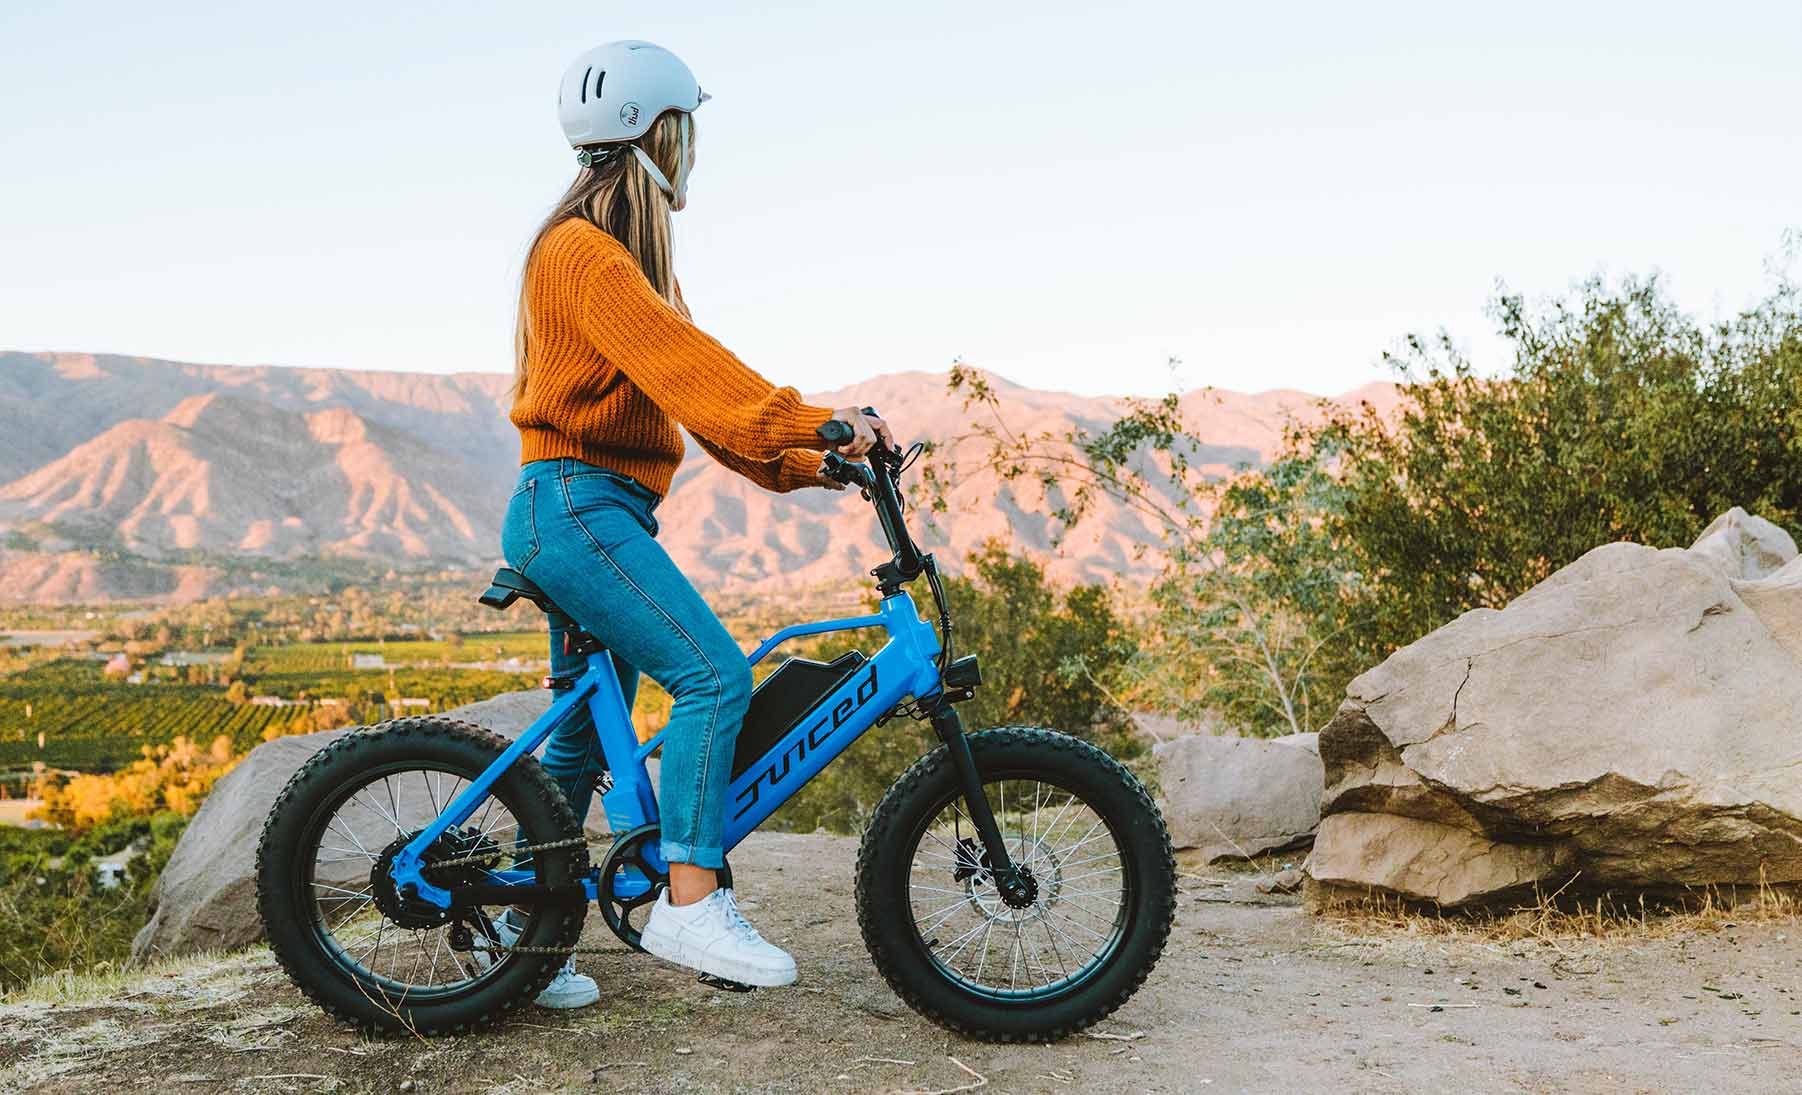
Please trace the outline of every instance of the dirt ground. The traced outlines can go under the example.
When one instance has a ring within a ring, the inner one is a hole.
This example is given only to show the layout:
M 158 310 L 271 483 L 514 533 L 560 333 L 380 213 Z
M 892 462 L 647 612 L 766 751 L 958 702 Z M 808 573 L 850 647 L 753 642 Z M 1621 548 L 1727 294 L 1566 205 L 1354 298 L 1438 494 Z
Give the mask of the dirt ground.
M 537 1010 L 480 1037 L 367 1040 L 326 1020 L 290 987 L 264 951 L 191 959 L 145 970 L 71 981 L 0 1000 L 0 1089 L 57 1092 L 226 1089 L 307 1092 L 751 1091 L 762 1092 L 917 1091 L 1065 1092 L 1802 1092 L 1802 961 L 1795 922 L 1722 923 L 1717 930 L 1664 932 L 1626 941 L 1566 937 L 1506 943 L 1416 937 L 1310 918 L 1295 899 L 1258 893 L 1253 874 L 1188 865 L 1178 921 L 1163 960 L 1139 996 L 1093 1032 L 1050 1047 L 993 1046 L 954 1038 L 905 1009 L 872 969 L 855 926 L 850 883 L 856 842 L 845 837 L 756 835 L 732 857 L 741 893 L 754 922 L 797 955 L 803 978 L 795 988 L 740 995 L 712 992 L 684 973 L 618 947 L 577 961 L 603 984 L 603 1003 L 571 1014 Z M 589 917 L 588 943 L 611 942 L 597 915 Z

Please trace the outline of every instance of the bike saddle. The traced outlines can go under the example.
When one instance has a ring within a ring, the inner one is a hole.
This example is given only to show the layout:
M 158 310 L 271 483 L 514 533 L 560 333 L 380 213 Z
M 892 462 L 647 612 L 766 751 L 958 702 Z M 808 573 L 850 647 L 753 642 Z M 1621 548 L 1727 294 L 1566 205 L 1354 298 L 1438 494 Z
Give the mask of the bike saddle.
M 523 575 L 512 569 L 503 567 L 497 570 L 488 588 L 478 599 L 480 603 L 492 608 L 505 610 L 522 597 L 546 612 L 555 610 L 556 606 L 543 591 Z

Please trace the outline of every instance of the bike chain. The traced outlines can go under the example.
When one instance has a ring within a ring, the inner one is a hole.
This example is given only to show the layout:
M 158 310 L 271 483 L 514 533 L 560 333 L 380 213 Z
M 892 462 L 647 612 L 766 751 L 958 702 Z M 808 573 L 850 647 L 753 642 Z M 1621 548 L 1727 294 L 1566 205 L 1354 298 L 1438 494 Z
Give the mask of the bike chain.
M 503 854 L 514 856 L 587 845 L 586 837 L 572 837 L 537 844 L 518 847 L 503 851 L 498 850 L 441 861 L 422 866 L 421 873 L 460 866 L 485 866 L 491 864 L 496 857 Z M 471 951 L 499 954 L 510 954 L 559 956 L 608 952 L 612 948 L 590 947 L 559 947 L 518 945 L 504 947 L 485 941 L 471 946 Z
M 487 865 L 501 854 L 518 855 L 580 846 L 585 847 L 587 843 L 586 837 L 572 837 L 514 848 L 504 853 L 499 850 L 471 855 L 435 862 L 421 867 L 421 873 L 460 866 Z M 568 956 L 578 954 L 611 953 L 613 948 L 589 947 L 559 947 L 516 945 L 505 947 L 494 945 L 490 940 L 477 944 L 472 941 L 471 952 L 554 956 Z M 752 986 L 746 985 L 702 972 L 697 980 L 711 988 L 741 993 L 753 991 Z
M 504 850 L 498 848 L 494 850 L 446 860 L 432 862 L 421 866 L 421 873 L 459 866 L 486 865 L 501 855 L 510 855 L 514 856 L 569 847 L 586 846 L 586 837 L 571 837 L 539 844 L 522 846 Z

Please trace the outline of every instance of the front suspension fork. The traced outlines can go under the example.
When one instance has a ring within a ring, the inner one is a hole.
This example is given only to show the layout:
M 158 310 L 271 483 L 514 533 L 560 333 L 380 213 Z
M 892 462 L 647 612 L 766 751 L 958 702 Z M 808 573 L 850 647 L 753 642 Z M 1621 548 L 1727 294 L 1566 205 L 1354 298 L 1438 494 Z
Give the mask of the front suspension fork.
M 1012 862 L 988 800 L 958 713 L 951 705 L 942 703 L 931 719 L 935 731 L 946 747 L 959 781 L 967 812 L 983 844 L 991 874 L 1002 897 L 1009 905 L 1030 900 L 1029 886 Z

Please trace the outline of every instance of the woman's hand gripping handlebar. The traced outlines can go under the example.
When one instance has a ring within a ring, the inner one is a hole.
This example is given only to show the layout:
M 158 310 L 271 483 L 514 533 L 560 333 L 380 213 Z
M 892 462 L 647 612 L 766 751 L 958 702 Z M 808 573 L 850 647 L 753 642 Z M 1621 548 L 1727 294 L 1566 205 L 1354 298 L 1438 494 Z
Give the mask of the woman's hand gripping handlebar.
M 867 493 L 874 488 L 877 479 L 872 467 L 879 462 L 898 467 L 900 453 L 895 445 L 888 425 L 872 407 L 841 409 L 816 431 L 823 444 L 830 450 L 822 463 L 820 474 L 829 485 L 858 487 Z M 868 459 L 868 464 L 855 462 L 860 458 Z
M 826 484 L 841 488 L 854 485 L 867 492 L 874 488 L 875 480 L 870 466 L 854 462 L 857 458 L 869 456 L 872 461 L 899 457 L 888 425 L 873 408 L 842 408 L 816 431 L 823 444 L 830 450 L 822 463 L 820 473 Z
M 871 407 L 861 408 L 840 408 L 817 432 L 827 447 L 837 451 L 846 458 L 857 459 L 876 449 L 886 448 L 892 451 L 896 448 L 892 433 L 887 424 Z

